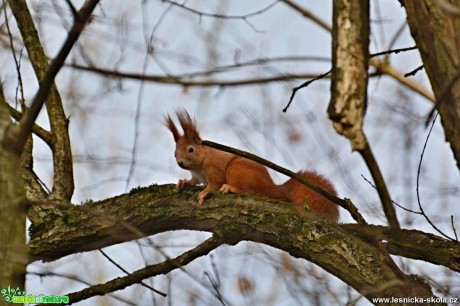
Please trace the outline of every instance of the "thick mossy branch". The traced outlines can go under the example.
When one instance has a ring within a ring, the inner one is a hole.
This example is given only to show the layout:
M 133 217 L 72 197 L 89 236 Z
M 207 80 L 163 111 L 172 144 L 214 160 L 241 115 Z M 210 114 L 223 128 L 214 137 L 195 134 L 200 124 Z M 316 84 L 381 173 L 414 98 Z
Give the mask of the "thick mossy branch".
M 431 296 L 431 290 L 427 285 L 404 274 L 396 267 L 379 241 L 384 239 L 393 246 L 404 245 L 407 251 L 403 254 L 418 253 L 407 257 L 428 260 L 422 257 L 429 253 L 436 253 L 440 245 L 444 245 L 439 256 L 429 255 L 428 259 L 434 258 L 436 264 L 445 264 L 446 262 L 458 260 L 459 255 L 452 243 L 437 237 L 414 231 L 401 231 L 395 236 L 389 228 L 347 224 L 341 225 L 326 221 L 308 212 L 301 212 L 291 204 L 249 195 L 214 195 L 201 206 L 196 205 L 197 188 L 179 192 L 172 185 L 154 186 L 134 189 L 130 193 L 97 202 L 89 202 L 78 206 L 60 205 L 56 203 L 48 203 L 48 213 L 40 224 L 34 224 L 31 230 L 30 253 L 32 260 L 51 261 L 70 254 L 93 250 L 170 230 L 195 230 L 211 232 L 223 242 L 233 244 L 245 240 L 263 243 L 285 251 L 295 257 L 303 258 L 315 263 L 353 287 L 368 297 L 379 296 L 403 296 L 409 294 L 420 296 Z M 435 240 L 437 247 L 428 252 L 429 244 L 422 252 L 414 237 Z M 410 245 L 410 236 L 417 245 Z M 375 288 L 385 288 L 376 293 Z

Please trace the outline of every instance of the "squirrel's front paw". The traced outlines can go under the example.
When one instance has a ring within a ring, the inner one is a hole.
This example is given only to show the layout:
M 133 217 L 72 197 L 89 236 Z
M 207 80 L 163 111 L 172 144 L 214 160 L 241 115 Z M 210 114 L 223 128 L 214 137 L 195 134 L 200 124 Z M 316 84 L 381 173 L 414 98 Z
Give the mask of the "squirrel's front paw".
M 208 192 L 205 188 L 205 190 L 201 191 L 198 196 L 197 201 L 198 199 L 198 205 L 202 205 L 203 204 L 205 199 L 208 194 Z
M 182 188 L 190 185 L 190 181 L 185 179 L 180 179 L 176 185 L 176 189 L 178 190 L 182 189 Z

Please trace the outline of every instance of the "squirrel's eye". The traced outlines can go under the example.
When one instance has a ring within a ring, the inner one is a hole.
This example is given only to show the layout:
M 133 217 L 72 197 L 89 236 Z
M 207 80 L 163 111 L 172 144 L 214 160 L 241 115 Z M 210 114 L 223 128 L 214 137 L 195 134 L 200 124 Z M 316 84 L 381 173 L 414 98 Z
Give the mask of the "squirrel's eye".
M 189 146 L 191 147 L 188 147 L 188 151 L 189 153 L 193 153 L 195 150 L 193 146 Z

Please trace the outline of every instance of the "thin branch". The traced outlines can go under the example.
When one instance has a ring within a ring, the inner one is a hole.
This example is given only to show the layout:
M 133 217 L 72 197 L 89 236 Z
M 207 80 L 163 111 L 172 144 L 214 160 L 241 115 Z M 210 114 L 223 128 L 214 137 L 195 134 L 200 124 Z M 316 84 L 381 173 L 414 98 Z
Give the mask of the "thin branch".
M 116 267 L 127 275 L 131 274 L 119 264 L 116 262 L 101 249 L 99 249 L 99 252 Z M 160 295 L 164 297 L 165 297 L 168 295 L 154 288 L 142 281 L 143 282 L 140 282 L 141 285 Z
M 393 53 L 398 54 L 398 53 L 412 50 L 416 50 L 418 48 L 415 46 L 412 47 L 402 48 L 390 50 L 380 52 L 371 54 L 370 53 L 369 58 L 378 57 L 378 56 L 391 54 Z
M 83 284 L 87 286 L 91 286 L 91 283 L 85 281 L 74 275 L 59 273 L 57 273 L 48 271 L 46 272 L 27 272 L 27 274 L 34 275 L 35 275 L 41 278 L 46 277 L 58 277 L 63 278 L 77 282 Z M 114 294 L 109 294 L 109 296 L 115 299 L 125 303 L 129 305 L 133 305 L 134 306 L 138 305 L 124 298 L 119 297 Z
M 452 214 L 451 216 L 451 225 L 455 236 L 455 240 L 458 241 L 458 238 L 456 230 L 454 223 L 454 219 Z
M 414 76 L 416 73 L 424 68 L 424 65 L 421 65 L 412 71 L 405 74 L 404 73 L 404 77 Z
M 272 64 L 278 62 L 293 62 L 312 61 L 329 62 L 332 60 L 328 57 L 314 56 L 281 56 L 279 57 L 259 58 L 242 62 L 214 67 L 210 69 L 206 70 L 180 74 L 181 75 L 173 75 L 173 77 L 181 79 L 190 78 L 213 75 L 230 71 L 233 71 L 238 68 L 244 68 L 248 67 L 268 64 Z M 87 70 L 81 68 L 86 68 L 91 69 L 91 67 L 79 65 L 74 63 L 65 64 L 66 67 L 70 67 L 78 69 Z
M 249 159 L 285 175 L 297 181 L 311 189 L 329 200 L 340 206 L 348 211 L 355 221 L 356 221 L 360 224 L 367 224 L 367 223 L 354 204 L 348 199 L 342 199 L 335 196 L 331 194 L 322 188 L 312 183 L 304 178 L 300 175 L 276 164 L 251 153 L 240 150 L 220 144 L 202 139 L 201 144 L 216 149 L 227 152 Z
M 433 120 L 429 131 L 424 144 L 420 158 L 420 159 L 417 172 L 416 187 L 417 203 L 418 201 L 419 208 L 422 214 L 426 220 L 432 227 L 434 229 L 440 234 L 446 238 L 451 240 L 454 241 L 459 241 L 455 239 L 457 238 L 452 238 L 440 230 L 430 219 L 427 215 L 424 210 L 421 202 L 419 189 L 420 185 L 420 178 L 421 168 L 423 160 L 424 155 L 427 145 L 429 139 L 435 123 L 438 116 L 437 112 Z
M 213 236 L 194 248 L 180 255 L 173 259 L 170 259 L 158 264 L 148 266 L 123 277 L 116 278 L 103 284 L 100 284 L 89 287 L 80 291 L 68 294 L 71 304 L 99 295 L 104 295 L 108 293 L 123 289 L 134 284 L 140 283 L 144 279 L 161 274 L 166 274 L 176 269 L 186 265 L 196 259 L 207 254 L 218 247 L 225 242 Z
M 271 64 L 277 62 L 282 62 L 313 61 L 317 61 L 326 62 L 330 63 L 331 59 L 327 57 L 313 56 L 282 56 L 278 57 L 259 58 L 242 62 L 238 62 L 234 64 L 224 65 L 215 67 L 208 70 L 182 74 L 181 73 L 180 77 L 185 78 L 190 77 L 188 78 L 203 76 L 208 76 L 214 74 L 225 72 L 238 68 L 243 68 L 247 67 L 260 65 Z
M 428 100 L 435 103 L 435 98 L 432 92 L 428 90 L 419 84 L 410 80 L 410 79 L 404 77 L 401 73 L 396 70 L 390 65 L 377 60 L 373 57 L 370 61 L 370 64 L 375 67 L 380 74 L 387 75 L 391 77 L 399 82 L 403 85 L 426 98 Z
M 209 281 L 211 285 L 213 290 L 215 291 L 215 295 L 217 299 L 218 299 L 221 304 L 225 306 L 226 305 L 223 299 L 223 297 L 219 289 L 219 283 L 216 282 L 208 272 L 204 272 L 204 274 L 207 278 Z
M 245 20 L 245 19 L 259 15 L 267 11 L 275 6 L 279 1 L 280 0 L 277 0 L 273 2 L 267 6 L 257 11 L 243 15 L 227 15 L 216 13 L 207 13 L 196 10 L 174 1 L 168 0 L 162 0 L 162 1 L 181 8 L 191 13 L 198 15 L 200 18 L 204 16 L 205 17 L 210 17 L 224 19 L 238 19 Z
M 285 113 L 290 106 L 297 91 L 308 86 L 312 83 L 329 75 L 332 71 L 332 69 L 330 69 L 330 70 L 322 74 L 321 74 L 314 78 L 305 82 L 302 84 L 292 89 L 292 93 L 289 100 L 287 105 L 286 106 L 283 110 Z
M 96 73 L 104 76 L 118 78 L 122 78 L 154 82 L 166 84 L 179 85 L 189 87 L 194 86 L 207 87 L 218 86 L 229 87 L 261 84 L 273 82 L 288 81 L 298 79 L 309 79 L 317 77 L 319 74 L 282 74 L 271 77 L 261 78 L 250 78 L 235 80 L 208 80 L 198 81 L 186 80 L 181 76 L 144 75 L 136 73 L 121 72 L 102 68 L 82 66 L 80 65 L 72 65 L 73 68 L 85 71 Z
M 421 212 L 418 212 L 407 208 L 403 206 L 392 200 L 391 201 L 392 203 L 398 207 L 404 210 L 405 211 L 416 214 L 421 215 Z M 371 186 L 375 189 L 377 190 L 377 187 L 369 180 L 362 174 L 361 173 L 361 177 Z
M 67 4 L 68 4 L 69 8 L 71 11 L 74 17 L 74 18 L 78 18 L 78 13 L 75 7 L 72 3 L 71 0 L 66 0 Z
M 24 101 L 24 95 L 22 77 L 20 69 L 20 59 L 18 61 L 14 47 L 13 38 L 9 24 L 7 11 L 6 8 L 6 0 L 3 0 L 3 6 L 5 17 L 5 22 L 9 39 L 10 47 L 13 57 L 15 64 L 16 69 L 17 71 L 18 85 L 18 89 L 20 89 L 21 93 L 21 101 Z M 22 56 L 22 49 L 20 52 L 20 57 Z M 16 102 L 17 104 L 17 100 L 16 98 Z

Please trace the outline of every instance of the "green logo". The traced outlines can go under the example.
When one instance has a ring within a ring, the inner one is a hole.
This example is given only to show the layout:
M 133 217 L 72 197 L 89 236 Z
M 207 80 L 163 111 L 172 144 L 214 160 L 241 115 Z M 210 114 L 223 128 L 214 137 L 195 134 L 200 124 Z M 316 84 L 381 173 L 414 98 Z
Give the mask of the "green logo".
M 16 289 L 12 288 L 8 284 L 8 288 L 4 288 L 0 291 L 2 295 L 6 302 L 10 303 L 21 304 L 54 304 L 69 303 L 69 299 L 68 296 L 46 296 L 42 294 L 37 296 L 31 295 L 26 295 L 26 292 L 22 290 L 18 287 Z
M 4 288 L 0 291 L 5 301 L 9 303 L 12 302 L 14 297 L 24 297 L 25 295 L 25 291 L 20 290 L 18 286 L 16 289 L 10 287 L 10 285 L 9 284 L 7 289 Z

